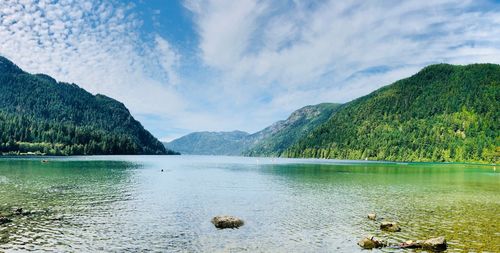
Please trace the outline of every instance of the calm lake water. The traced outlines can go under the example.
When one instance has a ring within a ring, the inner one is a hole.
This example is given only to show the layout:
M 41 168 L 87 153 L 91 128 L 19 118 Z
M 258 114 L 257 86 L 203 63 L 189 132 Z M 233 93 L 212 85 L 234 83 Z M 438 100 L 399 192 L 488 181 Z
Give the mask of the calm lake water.
M 49 158 L 49 163 L 42 163 L 40 159 L 0 159 L 0 214 L 8 214 L 14 206 L 35 211 L 30 215 L 13 217 L 11 223 L 0 225 L 0 251 L 13 252 L 34 250 L 38 251 L 117 252 L 356 252 L 362 251 L 355 243 L 365 235 L 372 234 L 396 243 L 411 239 L 423 239 L 443 235 L 449 241 L 449 252 L 468 251 L 500 252 L 500 171 L 491 166 L 448 164 L 410 164 L 228 157 L 180 156 L 115 156 L 99 157 Z M 222 214 L 236 215 L 247 222 L 240 229 L 216 230 L 210 222 L 211 217 Z M 395 233 L 381 232 L 378 227 L 379 223 L 365 218 L 369 212 L 376 212 L 380 217 L 401 223 L 402 231 Z M 386 248 L 378 251 L 396 252 L 400 250 Z

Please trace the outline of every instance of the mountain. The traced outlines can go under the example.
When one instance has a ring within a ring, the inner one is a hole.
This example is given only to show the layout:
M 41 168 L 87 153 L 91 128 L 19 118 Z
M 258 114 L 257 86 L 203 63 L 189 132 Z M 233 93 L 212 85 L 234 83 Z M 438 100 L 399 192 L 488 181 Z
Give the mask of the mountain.
M 8 59 L 0 56 L 0 121 L 0 153 L 9 154 L 30 153 L 54 155 L 143 154 L 174 154 L 168 150 L 137 121 L 131 116 L 127 108 L 121 103 L 111 98 L 99 94 L 95 96 L 74 84 L 59 82 L 47 75 L 41 74 L 34 75 L 23 71 Z
M 247 133 L 239 131 L 229 132 L 197 132 L 189 134 L 164 145 L 169 148 L 176 150 L 184 154 L 225 155 L 273 156 L 279 154 L 301 137 L 306 134 L 320 124 L 325 122 L 339 106 L 339 104 L 324 103 L 322 104 L 306 106 L 294 112 L 285 120 L 279 121 L 264 129 L 251 135 Z
M 322 103 L 322 104 L 306 106 L 293 112 L 286 120 L 279 121 L 264 129 L 252 135 L 247 138 L 248 148 L 243 153 L 244 155 L 253 156 L 278 156 L 299 139 L 307 134 L 321 124 L 327 121 L 331 116 L 340 106 L 340 104 L 326 103 Z
M 404 161 L 442 161 L 465 162 L 497 162 L 500 154 L 500 65 L 490 64 L 475 64 L 464 66 L 456 66 L 444 64 L 430 65 L 409 78 L 403 79 L 370 94 L 345 104 L 326 122 L 301 139 L 280 155 L 288 157 L 302 157 Z
M 248 133 L 240 131 L 233 131 L 231 132 L 194 132 L 165 144 L 166 147 L 180 152 L 184 154 L 213 155 L 240 155 L 246 147 L 245 140 L 249 135 Z

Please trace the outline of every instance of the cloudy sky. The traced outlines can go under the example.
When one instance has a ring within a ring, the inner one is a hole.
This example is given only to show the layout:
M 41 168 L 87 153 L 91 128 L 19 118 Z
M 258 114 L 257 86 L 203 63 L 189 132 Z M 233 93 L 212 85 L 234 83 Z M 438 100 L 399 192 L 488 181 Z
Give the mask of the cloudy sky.
M 479 62 L 500 63 L 500 1 L 486 0 L 441 0 L 333 1 L 211 0 L 138 0 L 129 2 L 116 0 L 0 0 L 0 54 L 12 60 L 27 72 L 48 74 L 60 81 L 73 82 L 93 93 L 101 93 L 122 101 L 145 127 L 161 140 L 168 140 L 193 131 L 207 130 L 214 131 L 242 130 L 254 132 L 280 119 L 286 118 L 292 111 L 306 105 L 324 102 L 346 102 L 414 73 L 424 66 L 435 63 L 465 64 Z

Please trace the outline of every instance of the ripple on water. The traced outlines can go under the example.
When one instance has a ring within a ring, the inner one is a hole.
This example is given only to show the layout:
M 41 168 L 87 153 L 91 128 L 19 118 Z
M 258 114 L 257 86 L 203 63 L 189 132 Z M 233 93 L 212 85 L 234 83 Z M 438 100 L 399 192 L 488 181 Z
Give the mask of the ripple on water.
M 87 162 L 65 162 L 63 171 L 55 161 L 44 165 L 43 174 L 34 168 L 30 175 L 4 169 L 0 163 L 0 172 L 6 176 L 0 176 L 0 214 L 9 211 L 11 206 L 20 206 L 28 210 L 48 210 L 39 214 L 23 217 L 14 217 L 13 222 L 0 226 L 0 251 L 60 251 L 89 252 L 93 251 L 132 252 L 154 251 L 159 252 L 354 252 L 361 251 L 356 243 L 363 235 L 373 234 L 395 244 L 411 239 L 422 239 L 443 235 L 447 238 L 451 252 L 466 251 L 481 251 L 500 252 L 499 246 L 490 242 L 499 241 L 500 207 L 498 177 L 483 177 L 480 171 L 468 171 L 466 177 L 455 171 L 434 173 L 424 168 L 412 170 L 411 165 L 405 165 L 406 169 L 353 167 L 344 165 L 336 171 L 336 166 L 320 165 L 268 167 L 255 165 L 191 164 L 187 161 L 174 166 L 160 159 L 160 166 L 170 173 L 159 174 L 157 167 L 129 170 L 125 166 L 116 168 L 117 164 L 109 163 L 110 169 L 102 169 L 102 161 L 97 165 Z M 216 230 L 210 222 L 211 217 L 220 214 L 237 215 L 245 220 L 245 226 L 234 230 Z M 399 222 L 402 232 L 392 233 L 380 231 L 379 221 L 370 221 L 365 215 L 375 211 L 378 217 Z M 402 250 L 387 248 L 374 251 L 397 252 Z M 2 177 L 10 178 L 2 184 Z

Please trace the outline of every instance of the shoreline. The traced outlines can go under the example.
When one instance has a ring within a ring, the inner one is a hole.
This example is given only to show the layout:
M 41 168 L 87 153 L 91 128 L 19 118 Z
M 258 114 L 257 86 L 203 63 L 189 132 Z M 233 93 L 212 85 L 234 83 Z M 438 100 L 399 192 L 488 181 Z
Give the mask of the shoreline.
M 311 158 L 289 157 L 245 156 L 215 155 L 204 155 L 186 154 L 182 155 L 172 154 L 164 154 L 160 155 L 154 154 L 136 154 L 132 155 L 128 154 L 100 155 L 45 155 L 25 154 L 17 155 L 7 154 L 9 155 L 0 154 L 0 160 L 5 159 L 20 159 L 22 158 L 35 159 L 39 158 L 45 160 L 48 158 L 53 158 L 58 159 L 62 158 L 95 157 L 118 157 L 127 156 L 136 157 L 143 156 L 152 157 L 156 156 L 165 157 L 177 157 L 181 156 L 206 157 L 214 158 L 218 157 L 229 158 L 260 159 L 268 159 L 273 160 L 278 159 L 282 159 L 290 161 L 305 161 L 312 162 L 317 161 L 318 164 L 336 164 L 340 163 L 347 164 L 379 164 L 402 165 L 408 166 L 423 165 L 456 165 L 489 166 L 498 166 L 494 163 L 468 162 L 451 162 L 429 161 L 422 162 L 416 161 L 399 161 L 377 160 L 360 160 L 338 159 Z M 299 162 L 295 164 L 303 164 Z

